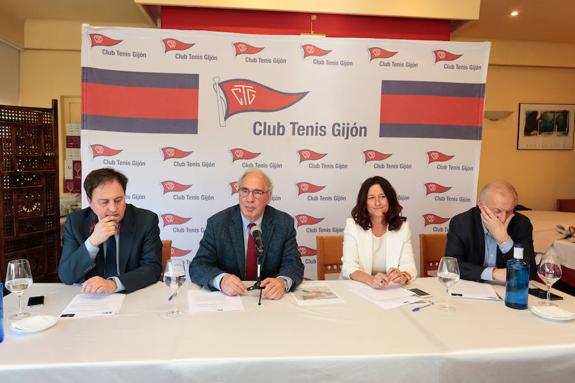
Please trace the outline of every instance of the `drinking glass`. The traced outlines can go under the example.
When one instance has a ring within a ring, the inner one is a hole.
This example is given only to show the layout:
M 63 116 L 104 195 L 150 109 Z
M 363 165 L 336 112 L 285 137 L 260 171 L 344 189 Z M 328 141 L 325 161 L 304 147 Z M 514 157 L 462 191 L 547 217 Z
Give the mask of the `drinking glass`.
M 459 281 L 460 277 L 460 273 L 457 259 L 452 257 L 442 257 L 439 264 L 437 272 L 437 276 L 440 282 L 445 286 L 447 295 L 446 301 L 438 306 L 441 309 L 445 311 L 453 311 L 456 309 L 449 304 L 450 293 L 450 289 L 453 285 Z
M 185 268 L 183 260 L 175 260 L 171 259 L 166 262 L 163 278 L 165 284 L 169 287 L 170 293 L 168 300 L 172 302 L 170 310 L 166 314 L 166 316 L 171 318 L 180 316 L 182 313 L 178 308 L 176 304 L 176 299 L 179 288 L 185 283 L 186 275 Z
M 17 295 L 18 299 L 18 312 L 9 316 L 9 319 L 16 320 L 28 317 L 30 314 L 22 311 L 22 296 L 25 290 L 31 286 L 33 282 L 31 270 L 28 260 L 24 259 L 10 260 L 7 266 L 6 287 L 9 291 Z
M 560 279 L 562 275 L 562 271 L 561 266 L 552 248 L 544 254 L 539 264 L 537 271 L 539 277 L 543 280 L 547 287 L 547 296 L 546 301 L 539 302 L 539 305 L 546 306 L 556 306 L 550 300 L 550 289 L 552 285 Z

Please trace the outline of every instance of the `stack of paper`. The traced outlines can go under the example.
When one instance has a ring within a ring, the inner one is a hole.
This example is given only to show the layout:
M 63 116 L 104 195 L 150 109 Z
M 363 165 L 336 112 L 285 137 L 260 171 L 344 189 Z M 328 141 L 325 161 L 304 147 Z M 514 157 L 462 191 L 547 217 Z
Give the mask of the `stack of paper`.
M 338 296 L 327 284 L 315 282 L 304 282 L 291 294 L 299 305 L 307 306 L 312 305 L 322 305 L 344 303 L 343 299 Z
M 125 294 L 77 294 L 59 316 L 62 318 L 84 318 L 98 316 L 109 316 L 118 314 L 125 298 Z
M 388 286 L 382 289 L 375 289 L 363 283 L 354 281 L 348 281 L 347 286 L 351 291 L 377 305 L 385 309 L 390 309 L 415 302 L 416 301 L 421 300 L 413 292 L 401 287 L 394 285 Z
M 452 297 L 458 297 L 472 299 L 495 300 L 500 300 L 495 291 L 492 285 L 486 283 L 482 283 L 464 280 L 460 280 L 451 288 L 450 293 Z

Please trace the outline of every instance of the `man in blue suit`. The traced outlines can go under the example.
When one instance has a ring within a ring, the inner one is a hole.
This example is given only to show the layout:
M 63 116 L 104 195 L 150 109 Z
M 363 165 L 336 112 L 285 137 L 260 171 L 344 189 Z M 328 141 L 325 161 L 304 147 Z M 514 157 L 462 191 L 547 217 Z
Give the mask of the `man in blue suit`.
M 270 180 L 261 170 L 247 170 L 239 181 L 239 204 L 221 211 L 208 219 L 206 229 L 197 252 L 190 265 L 190 275 L 193 283 L 215 290 L 220 290 L 230 296 L 246 294 L 246 288 L 241 280 L 255 280 L 255 269 L 250 260 L 250 223 L 261 226 L 264 248 L 261 275 L 264 299 L 281 299 L 285 292 L 293 291 L 303 280 L 304 267 L 299 254 L 293 217 L 268 205 L 271 199 L 272 185 Z
M 63 248 L 58 270 L 61 281 L 67 284 L 82 283 L 82 292 L 91 293 L 109 293 L 123 291 L 127 293 L 143 288 L 158 281 L 161 273 L 161 251 L 162 245 L 159 235 L 158 218 L 156 214 L 150 211 L 138 208 L 125 202 L 125 192 L 128 180 L 126 176 L 110 168 L 93 170 L 84 180 L 84 187 L 89 203 L 89 207 L 69 215 L 64 228 Z

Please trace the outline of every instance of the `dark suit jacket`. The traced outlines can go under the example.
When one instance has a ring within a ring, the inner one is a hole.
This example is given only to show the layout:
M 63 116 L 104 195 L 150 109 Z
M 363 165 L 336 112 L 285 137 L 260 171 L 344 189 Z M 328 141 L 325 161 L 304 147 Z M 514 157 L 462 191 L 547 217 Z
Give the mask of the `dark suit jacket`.
M 156 213 L 127 204 L 125 214 L 121 224 L 119 240 L 120 249 L 119 256 L 119 267 L 120 273 L 118 277 L 124 286 L 127 293 L 143 288 L 158 281 L 161 274 L 161 253 L 162 245 L 159 235 L 158 218 Z M 97 221 L 97 217 L 89 207 L 80 211 L 72 213 L 68 216 L 64 229 L 64 242 L 58 272 L 60 280 L 66 284 L 80 283 L 96 275 L 103 276 L 103 267 L 97 267 L 95 260 L 91 259 L 84 243 L 91 234 L 93 227 Z M 99 252 L 103 252 L 102 244 Z
M 485 257 L 485 237 L 480 214 L 480 210 L 477 206 L 467 211 L 457 215 L 451 219 L 447 239 L 446 256 L 454 257 L 458 259 L 462 279 L 477 281 L 481 281 L 481 274 L 485 268 L 483 265 Z M 508 227 L 508 233 L 514 243 L 523 245 L 524 251 L 524 260 L 529 264 L 531 279 L 536 275 L 535 255 L 533 246 L 532 231 L 532 225 L 528 218 L 516 212 Z M 513 248 L 504 255 L 497 246 L 496 268 L 505 268 L 507 260 L 513 258 Z
M 208 219 L 206 229 L 200 242 L 198 250 L 190 265 L 189 270 L 192 282 L 205 287 L 212 288 L 209 284 L 216 276 L 224 272 L 236 275 L 241 279 L 245 281 L 245 250 L 241 214 L 239 205 L 235 205 L 216 214 Z M 266 206 L 261 224 L 264 247 L 264 255 L 261 273 L 262 280 L 268 277 L 286 276 L 293 280 L 292 291 L 303 281 L 304 267 L 299 254 L 293 217 L 270 206 Z

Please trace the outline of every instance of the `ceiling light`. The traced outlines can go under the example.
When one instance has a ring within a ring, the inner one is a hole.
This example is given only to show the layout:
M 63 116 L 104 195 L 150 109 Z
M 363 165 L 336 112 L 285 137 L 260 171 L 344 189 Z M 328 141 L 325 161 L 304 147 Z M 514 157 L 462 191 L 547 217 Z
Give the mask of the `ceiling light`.
M 510 15 L 513 17 L 515 17 L 519 15 L 519 11 L 518 10 L 515 10 L 511 11 Z

